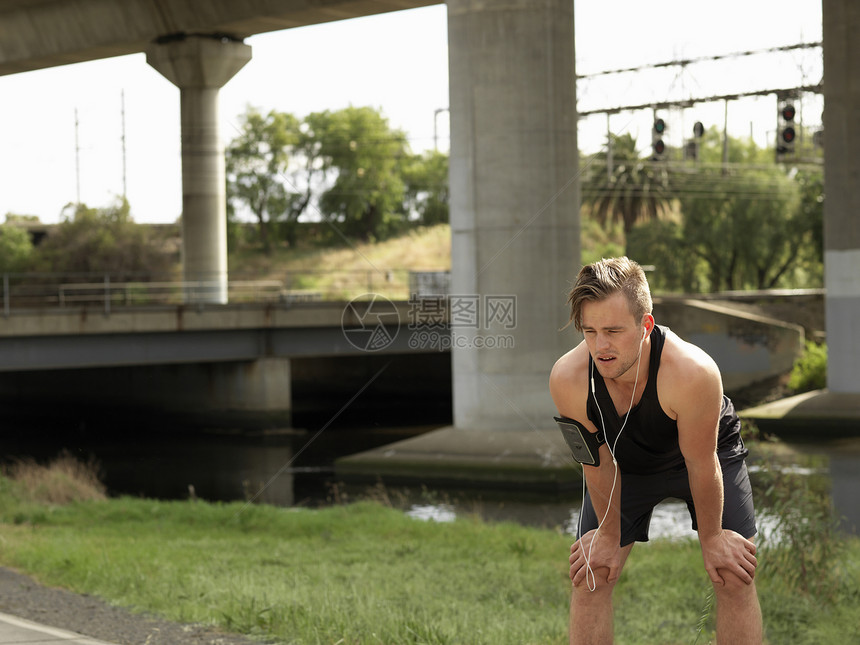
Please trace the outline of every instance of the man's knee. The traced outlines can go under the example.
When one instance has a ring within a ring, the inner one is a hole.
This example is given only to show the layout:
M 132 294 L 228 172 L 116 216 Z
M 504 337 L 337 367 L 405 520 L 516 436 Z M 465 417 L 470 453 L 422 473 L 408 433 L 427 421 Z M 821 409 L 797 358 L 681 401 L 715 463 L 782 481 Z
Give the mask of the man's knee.
M 716 570 L 723 579 L 723 584 L 713 584 L 717 600 L 724 599 L 730 601 L 736 599 L 740 600 L 756 593 L 754 581 L 751 583 L 747 583 L 735 574 L 727 570 L 721 569 Z
M 583 601 L 587 601 L 592 600 L 597 601 L 606 596 L 611 596 L 617 581 L 609 582 L 607 579 L 610 571 L 608 567 L 600 567 L 588 573 L 585 579 L 577 584 L 572 586 L 572 593 L 576 596 L 581 597 Z

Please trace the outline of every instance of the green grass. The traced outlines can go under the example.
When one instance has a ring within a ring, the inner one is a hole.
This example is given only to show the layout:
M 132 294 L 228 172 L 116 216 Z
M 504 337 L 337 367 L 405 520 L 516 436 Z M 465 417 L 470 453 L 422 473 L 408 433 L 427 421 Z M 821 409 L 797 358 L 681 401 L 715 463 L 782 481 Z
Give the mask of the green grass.
M 229 268 L 231 279 L 271 279 L 284 281 L 287 289 L 317 292 L 325 299 L 348 299 L 368 292 L 381 294 L 391 299 L 409 299 L 409 271 L 448 271 L 451 265 L 451 232 L 448 223 L 433 226 L 413 228 L 396 237 L 379 242 L 338 241 L 335 246 L 325 246 L 311 240 L 304 241 L 295 248 L 276 246 L 268 256 L 256 246 L 238 243 L 232 246 L 229 255 Z M 582 262 L 587 263 L 624 252 L 622 227 L 616 223 L 604 228 L 586 213 L 582 219 Z
M 379 293 L 392 299 L 407 299 L 409 295 L 408 271 L 448 271 L 451 265 L 451 232 L 448 223 L 411 229 L 396 237 L 379 242 L 369 243 L 339 240 L 336 246 L 322 246 L 317 242 L 305 241 L 294 248 L 276 246 L 268 256 L 255 246 L 237 243 L 230 248 L 229 267 L 231 279 L 272 279 L 285 281 L 288 289 L 318 292 L 326 299 L 348 299 L 367 292 Z M 582 219 L 582 263 L 624 253 L 622 226 L 616 223 L 604 228 L 585 212 Z
M 41 582 L 99 596 L 113 603 L 184 622 L 202 622 L 284 643 L 307 644 L 518 644 L 565 644 L 569 590 L 566 561 L 571 538 L 558 532 L 464 518 L 451 523 L 423 522 L 374 501 L 314 510 L 197 502 L 167 502 L 132 498 L 75 502 L 62 507 L 19 501 L 9 480 L 0 480 L 0 563 L 28 572 Z M 713 622 L 707 615 L 709 588 L 696 542 L 656 542 L 635 548 L 616 591 L 617 643 L 696 643 L 699 622 L 705 624 L 698 643 L 711 641 Z M 854 540 L 832 578 L 835 586 L 832 600 L 796 592 L 764 567 L 758 577 L 769 643 L 857 642 L 854 629 L 860 622 L 860 544 Z
M 556 533 L 533 531 L 512 525 L 496 531 L 471 519 L 448 525 L 416 521 L 393 509 L 369 502 L 320 510 L 124 499 L 98 503 L 82 502 L 38 516 L 35 523 L 5 526 L 0 561 L 34 574 L 43 582 L 101 596 L 121 605 L 138 607 L 180 621 L 215 623 L 229 630 L 272 637 L 291 643 L 449 643 L 560 642 L 566 610 L 565 555 L 569 540 Z
M 253 247 L 243 247 L 231 250 L 229 264 L 231 279 L 249 278 L 283 280 L 288 289 L 318 292 L 326 299 L 347 299 L 366 293 L 378 293 L 392 299 L 409 299 L 409 271 L 446 271 L 450 269 L 450 228 L 446 223 L 437 226 L 414 228 L 397 237 L 374 243 L 353 242 L 332 247 L 315 246 L 310 244 L 294 249 L 277 247 L 268 255 Z

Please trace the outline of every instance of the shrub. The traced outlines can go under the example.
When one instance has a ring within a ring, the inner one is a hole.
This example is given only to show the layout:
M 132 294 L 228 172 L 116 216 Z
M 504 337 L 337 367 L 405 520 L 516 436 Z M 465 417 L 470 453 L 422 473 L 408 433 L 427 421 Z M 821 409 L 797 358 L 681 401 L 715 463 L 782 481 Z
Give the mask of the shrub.
M 100 500 L 106 498 L 106 489 L 98 476 L 98 465 L 92 461 L 85 463 L 79 461 L 67 452 L 64 452 L 47 465 L 41 465 L 31 459 L 18 460 L 6 469 L 8 477 L 17 483 L 21 495 L 30 502 L 62 505 L 77 501 Z
M 827 356 L 826 344 L 822 344 L 806 341 L 804 351 L 800 358 L 796 361 L 790 374 L 788 386 L 797 393 L 826 388 Z

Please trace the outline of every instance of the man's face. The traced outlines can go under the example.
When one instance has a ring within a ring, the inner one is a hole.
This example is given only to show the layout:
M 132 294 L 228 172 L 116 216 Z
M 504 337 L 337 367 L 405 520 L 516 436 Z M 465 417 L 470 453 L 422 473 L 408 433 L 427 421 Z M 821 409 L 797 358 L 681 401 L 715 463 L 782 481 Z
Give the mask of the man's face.
M 615 379 L 625 375 L 636 362 L 639 356 L 640 343 L 643 337 L 644 326 L 636 321 L 630 311 L 626 300 L 623 294 L 617 293 L 603 300 L 584 303 L 582 307 L 581 324 L 587 346 L 597 369 L 604 378 Z

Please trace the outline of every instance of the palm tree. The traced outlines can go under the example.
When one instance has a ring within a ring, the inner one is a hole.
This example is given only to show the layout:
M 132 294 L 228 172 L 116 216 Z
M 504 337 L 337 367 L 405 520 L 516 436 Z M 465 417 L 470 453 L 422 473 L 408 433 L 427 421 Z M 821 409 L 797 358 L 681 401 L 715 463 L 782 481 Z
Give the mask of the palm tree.
M 671 199 L 669 177 L 665 164 L 641 158 L 637 155 L 635 139 L 630 134 L 618 135 L 610 134 L 611 148 L 611 162 L 607 151 L 602 151 L 592 156 L 586 163 L 582 187 L 582 201 L 591 207 L 592 214 L 603 227 L 609 221 L 621 221 L 626 238 L 637 221 L 655 219 L 669 211 Z

